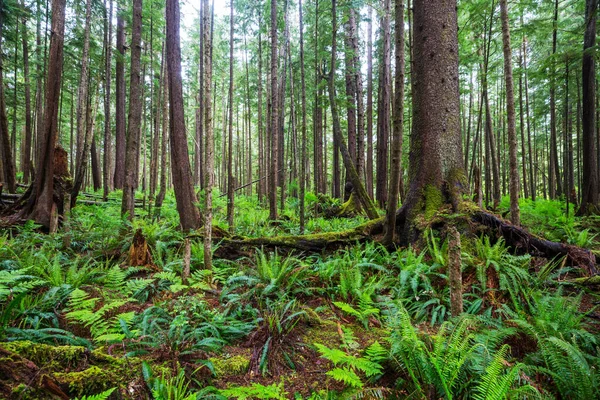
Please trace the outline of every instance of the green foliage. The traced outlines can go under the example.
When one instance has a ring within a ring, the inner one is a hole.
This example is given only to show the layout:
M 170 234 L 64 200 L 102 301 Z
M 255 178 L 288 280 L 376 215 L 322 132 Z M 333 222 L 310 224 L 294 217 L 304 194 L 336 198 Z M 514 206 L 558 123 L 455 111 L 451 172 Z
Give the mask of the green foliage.
M 267 386 L 257 383 L 247 386 L 240 386 L 227 388 L 220 391 L 221 395 L 229 399 L 236 399 L 240 400 L 253 399 L 263 399 L 282 400 L 286 400 L 287 393 L 284 388 L 283 382 L 275 383 Z
M 377 342 L 376 342 L 368 348 L 364 357 L 355 356 L 338 349 L 331 349 L 319 343 L 314 344 L 319 352 L 321 357 L 327 359 L 333 364 L 334 368 L 326 374 L 336 380 L 343 383 L 347 386 L 358 389 L 363 388 L 364 384 L 359 374 L 363 374 L 367 378 L 374 378 L 381 375 L 383 371 L 381 363 L 386 359 L 387 351 Z
M 112 388 L 100 393 L 95 395 L 83 396 L 76 399 L 77 400 L 105 400 L 109 398 L 109 397 L 115 389 L 116 388 Z

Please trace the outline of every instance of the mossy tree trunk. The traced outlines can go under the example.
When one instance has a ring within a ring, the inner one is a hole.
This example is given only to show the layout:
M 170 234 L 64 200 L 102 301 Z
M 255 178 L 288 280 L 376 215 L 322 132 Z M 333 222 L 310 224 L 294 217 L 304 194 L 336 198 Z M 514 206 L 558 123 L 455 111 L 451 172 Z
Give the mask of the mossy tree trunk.
M 444 0 L 434 3 L 424 0 L 415 0 L 414 7 L 414 53 L 413 133 L 410 147 L 409 170 L 410 185 L 406 201 L 397 214 L 399 220 L 397 229 L 404 231 L 402 237 L 404 242 L 414 240 L 418 234 L 413 223 L 416 218 L 423 215 L 428 218 L 444 204 L 449 202 L 456 209 L 466 186 L 466 178 L 463 163 L 460 128 L 457 21 L 456 0 Z

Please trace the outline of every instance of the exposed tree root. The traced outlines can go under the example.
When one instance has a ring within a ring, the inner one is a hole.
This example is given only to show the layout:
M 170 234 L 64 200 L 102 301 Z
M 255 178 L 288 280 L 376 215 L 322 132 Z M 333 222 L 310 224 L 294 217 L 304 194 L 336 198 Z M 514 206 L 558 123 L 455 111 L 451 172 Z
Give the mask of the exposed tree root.
M 585 275 L 591 276 L 598 274 L 595 255 L 590 250 L 571 245 L 549 241 L 531 234 L 524 229 L 513 225 L 493 214 L 469 204 L 465 207 L 459 207 L 465 218 L 488 229 L 490 233 L 494 232 L 503 237 L 507 245 L 513 248 L 518 252 L 548 259 L 566 256 L 568 263 L 583 269 Z M 302 235 L 297 235 L 256 238 L 228 238 L 220 239 L 222 247 L 238 251 L 240 248 L 261 246 L 277 248 L 285 248 L 305 251 L 318 252 L 329 249 L 335 249 L 343 246 L 371 240 L 379 240 L 375 237 L 383 233 L 384 225 L 384 218 L 379 218 L 365 223 L 347 231 Z M 397 226 L 401 229 L 407 221 L 407 212 L 405 207 L 398 209 L 396 218 Z

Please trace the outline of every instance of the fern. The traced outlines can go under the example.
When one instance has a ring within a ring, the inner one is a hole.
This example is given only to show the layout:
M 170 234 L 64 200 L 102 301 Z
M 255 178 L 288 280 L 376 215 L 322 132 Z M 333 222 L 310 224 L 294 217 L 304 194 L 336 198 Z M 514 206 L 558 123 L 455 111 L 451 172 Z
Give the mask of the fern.
M 115 389 L 116 388 L 111 388 L 101 393 L 93 395 L 85 396 L 75 399 L 76 400 L 105 400 L 109 398 L 109 397 Z
M 506 361 L 505 359 L 509 349 L 508 345 L 503 345 L 486 368 L 484 373 L 475 389 L 474 400 L 503 400 L 507 398 L 511 392 L 511 388 L 521 369 L 520 363 L 511 367 L 504 373 Z
M 129 301 L 120 299 L 114 300 L 103 299 L 104 303 L 99 309 L 96 306 L 100 299 L 98 298 L 91 298 L 87 292 L 77 289 L 72 292 L 70 297 L 68 309 L 71 310 L 66 315 L 67 319 L 73 322 L 79 323 L 89 328 L 92 337 L 97 343 L 119 341 L 125 337 L 122 331 L 121 324 L 121 320 L 128 324 L 134 319 L 135 312 L 120 313 L 114 316 L 111 316 L 116 310 Z
M 364 385 L 357 373 L 361 373 L 368 378 L 372 378 L 381 375 L 383 369 L 381 362 L 385 360 L 385 349 L 378 343 L 376 342 L 366 350 L 366 356 L 362 357 L 355 356 L 338 349 L 332 349 L 318 343 L 314 344 L 322 357 L 330 361 L 334 365 L 334 369 L 330 370 L 327 374 L 336 380 L 341 382 L 353 388 L 362 388 Z
M 369 323 L 369 319 L 372 317 L 378 316 L 381 311 L 372 304 L 374 304 L 369 295 L 365 293 L 361 297 L 359 303 L 358 309 L 347 303 L 341 302 L 333 302 L 333 304 L 344 312 L 358 319 L 362 323 L 365 328 L 368 328 Z
M 273 384 L 266 386 L 256 383 L 249 386 L 245 386 L 231 387 L 220 391 L 221 395 L 227 398 L 232 399 L 244 400 L 249 399 L 262 399 L 285 400 L 287 399 L 287 393 L 284 388 L 283 381 L 278 384 Z

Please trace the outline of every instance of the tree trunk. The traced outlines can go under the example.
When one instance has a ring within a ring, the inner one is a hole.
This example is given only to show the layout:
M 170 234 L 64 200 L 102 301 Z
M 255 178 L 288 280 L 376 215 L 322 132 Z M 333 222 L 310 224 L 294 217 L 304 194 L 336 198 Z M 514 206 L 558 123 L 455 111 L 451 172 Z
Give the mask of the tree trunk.
M 209 4 L 208 0 L 203 0 L 203 45 L 203 70 L 204 76 L 203 81 L 204 110 L 204 118 L 203 118 L 205 138 L 205 147 L 206 151 L 205 158 L 206 163 L 204 171 L 205 175 L 205 200 L 204 241 L 204 269 L 212 269 L 212 219 L 213 215 L 212 202 L 212 189 L 214 185 L 214 153 L 213 118 L 211 106 L 212 64 L 212 49 L 211 26 L 209 15 Z
M 270 212 L 269 219 L 273 220 L 277 220 L 277 183 L 278 173 L 277 169 L 278 165 L 278 138 L 279 134 L 278 125 L 278 111 L 277 68 L 278 59 L 277 58 L 277 0 L 271 0 L 271 26 L 270 30 L 271 40 L 271 102 L 271 119 L 270 123 L 271 153 L 269 199 Z
M 583 173 L 582 180 L 583 184 L 582 193 L 582 199 L 578 214 L 581 215 L 598 212 L 598 202 L 599 198 L 598 189 L 598 173 L 597 169 L 595 131 L 596 126 L 595 91 L 596 82 L 595 75 L 595 63 L 593 49 L 596 43 L 596 16 L 599 3 L 595 0 L 586 0 L 585 26 L 584 41 L 584 49 L 582 65 L 582 113 Z
M 117 20 L 116 43 L 117 52 L 116 59 L 116 98 L 115 121 L 116 126 L 115 131 L 115 162 L 114 185 L 116 189 L 124 189 L 125 169 L 126 131 L 125 108 L 125 90 L 126 92 L 124 65 L 125 63 L 125 39 L 124 20 L 122 14 L 124 11 L 118 7 L 117 12 Z
M 228 175 L 227 184 L 227 219 L 229 227 L 229 231 L 233 234 L 234 224 L 234 186 L 235 188 L 233 172 L 233 96 L 234 82 L 233 69 L 234 61 L 233 57 L 234 45 L 234 2 L 231 0 L 230 5 L 230 27 L 229 48 L 230 52 L 229 59 L 229 88 L 228 95 L 230 107 L 229 110 L 228 133 L 228 148 L 227 171 Z
M 4 89 L 2 60 L 0 58 L 0 146 L 0 163 L 2 167 L 3 174 L 0 178 L 6 185 L 9 192 L 14 193 L 16 190 L 16 180 L 14 160 L 13 161 L 8 125 L 8 121 L 6 113 L 6 109 Z M 2 36 L 3 30 L 3 22 L 4 4 L 0 9 L 0 36 Z M 2 52 L 0 40 L 0 55 Z
M 414 31 L 414 54 L 413 135 L 410 145 L 409 169 L 410 187 L 407 197 L 397 216 L 403 224 L 404 242 L 412 241 L 419 231 L 414 222 L 419 214 L 429 219 L 444 203 L 451 203 L 455 210 L 467 185 L 463 162 L 460 132 L 459 105 L 458 53 L 456 0 L 443 0 L 434 3 L 426 0 L 414 0 L 414 26 L 419 28 Z
M 203 71 L 204 67 L 203 50 L 204 43 L 203 30 L 203 25 L 204 21 L 203 16 L 204 11 L 202 1 L 200 1 L 199 21 L 199 52 L 198 75 L 199 90 L 196 99 L 197 106 L 195 114 L 195 127 L 194 160 L 194 184 L 204 188 L 203 177 L 204 179 L 203 168 L 204 164 L 203 159 L 203 118 L 204 96 L 202 88 L 203 84 L 204 75 Z
M 23 16 L 22 23 L 22 35 L 23 57 L 23 65 L 25 101 L 25 136 L 22 150 L 21 151 L 22 160 L 23 180 L 25 184 L 29 183 L 33 171 L 32 166 L 31 152 L 32 146 L 32 130 L 31 95 L 31 91 L 29 66 L 29 48 L 27 28 L 27 20 L 25 16 Z M 25 13 L 25 2 L 22 0 L 21 5 Z
M 105 62 L 104 81 L 105 85 L 104 92 L 104 142 L 103 165 L 103 185 L 104 189 L 103 196 L 106 201 L 109 193 L 113 187 L 112 165 L 111 154 L 111 104 L 111 73 L 112 66 L 111 62 L 112 58 L 112 26 L 113 0 L 106 0 L 105 1 Z M 106 1 L 109 2 L 108 16 L 106 12 Z
M 372 14 L 373 8 L 368 5 L 368 26 L 367 30 L 368 34 L 367 47 L 367 94 L 366 117 L 366 166 L 365 170 L 366 174 L 366 183 L 367 191 L 370 197 L 373 198 L 373 182 L 374 178 L 373 167 L 373 78 L 372 69 L 373 71 L 372 60 L 373 45 L 372 40 Z
M 548 180 L 550 198 L 553 199 L 561 196 L 561 183 L 558 165 L 558 148 L 556 126 L 556 110 L 555 91 L 556 81 L 555 76 L 556 74 L 554 56 L 556 54 L 557 46 L 558 5 L 559 1 L 555 0 L 554 16 L 553 21 L 552 57 L 550 75 L 550 149 L 549 172 L 549 182 Z
M 530 190 L 532 202 L 536 200 L 536 187 L 533 163 L 532 138 L 531 131 L 531 127 L 529 105 L 529 90 L 527 70 L 527 50 L 526 39 L 524 35 L 523 40 L 523 63 L 525 86 L 525 109 L 527 124 L 527 131 L 528 151 L 529 155 L 528 159 L 529 163 L 529 171 L 531 190 Z
M 342 156 L 346 169 L 350 175 L 350 180 L 353 186 L 353 191 L 358 197 L 367 215 L 371 219 L 378 219 L 378 214 L 359 177 L 355 167 L 354 162 L 342 137 L 341 126 L 336 102 L 335 87 L 336 53 L 337 20 L 336 9 L 336 0 L 332 0 L 332 54 L 330 70 L 328 79 L 329 83 L 329 97 L 333 123 L 333 133 L 339 145 Z
M 507 116 L 509 151 L 509 155 L 510 173 L 509 171 L 510 186 L 509 190 L 510 194 L 510 215 L 512 224 L 516 226 L 520 226 L 519 191 L 517 156 L 516 121 L 515 113 L 513 76 L 512 69 L 512 54 L 510 40 L 510 36 L 507 0 L 500 0 L 502 28 L 502 35 L 504 59 L 504 70 L 506 90 L 507 106 Z
M 49 229 L 51 224 L 51 215 L 59 206 L 54 198 L 55 152 L 58 130 L 58 112 L 62 75 L 65 18 L 65 0 L 52 0 L 52 32 L 50 43 L 46 84 L 44 122 L 38 136 L 38 140 L 40 151 L 32 193 L 27 206 L 23 214 Z
M 306 99 L 305 67 L 303 29 L 303 15 L 302 0 L 299 0 L 299 20 L 300 42 L 300 60 L 301 82 L 301 101 L 302 123 L 301 132 L 302 130 L 301 146 L 299 190 L 299 203 L 300 234 L 304 234 L 305 224 L 305 203 L 306 173 L 306 160 L 307 156 L 306 152 L 307 142 Z
M 181 56 L 179 30 L 180 26 L 179 20 L 180 16 L 179 5 L 179 0 L 168 0 L 166 4 L 166 29 L 167 33 L 166 40 L 166 55 L 168 74 L 170 109 L 170 122 L 169 126 L 171 150 L 171 161 L 173 181 L 178 213 L 180 218 L 180 225 L 184 231 L 194 230 L 202 226 L 199 211 L 196 206 L 197 200 L 193 185 L 192 176 L 188 152 L 185 123 L 181 71 Z
M 404 98 L 404 73 L 405 69 L 404 46 L 404 7 L 403 0 L 396 0 L 395 5 L 395 24 L 396 28 L 395 35 L 395 63 L 396 67 L 395 84 L 395 97 L 393 117 L 393 134 L 391 164 L 391 174 L 389 186 L 388 201 L 387 207 L 385 235 L 383 240 L 384 244 L 390 245 L 394 242 L 394 237 L 396 221 L 396 210 L 398 206 L 399 189 L 401 172 L 402 153 Z
M 380 54 L 381 60 L 379 83 L 379 93 L 377 127 L 377 156 L 376 179 L 376 196 L 378 204 L 383 207 L 386 203 L 388 175 L 388 147 L 390 124 L 390 99 L 391 95 L 390 68 L 390 56 L 391 52 L 390 47 L 390 0 L 384 0 L 384 8 L 381 22 L 382 42 L 382 46 Z
M 138 174 L 137 170 L 139 157 L 140 145 L 140 129 L 142 114 L 142 91 L 141 68 L 141 44 L 142 22 L 142 0 L 133 0 L 132 36 L 131 41 L 131 64 L 129 105 L 128 124 L 126 146 L 122 206 L 121 213 L 123 216 L 127 214 L 130 221 L 134 216 L 135 192 L 138 184 L 137 180 Z M 169 70 L 169 79 L 171 79 L 171 73 Z

